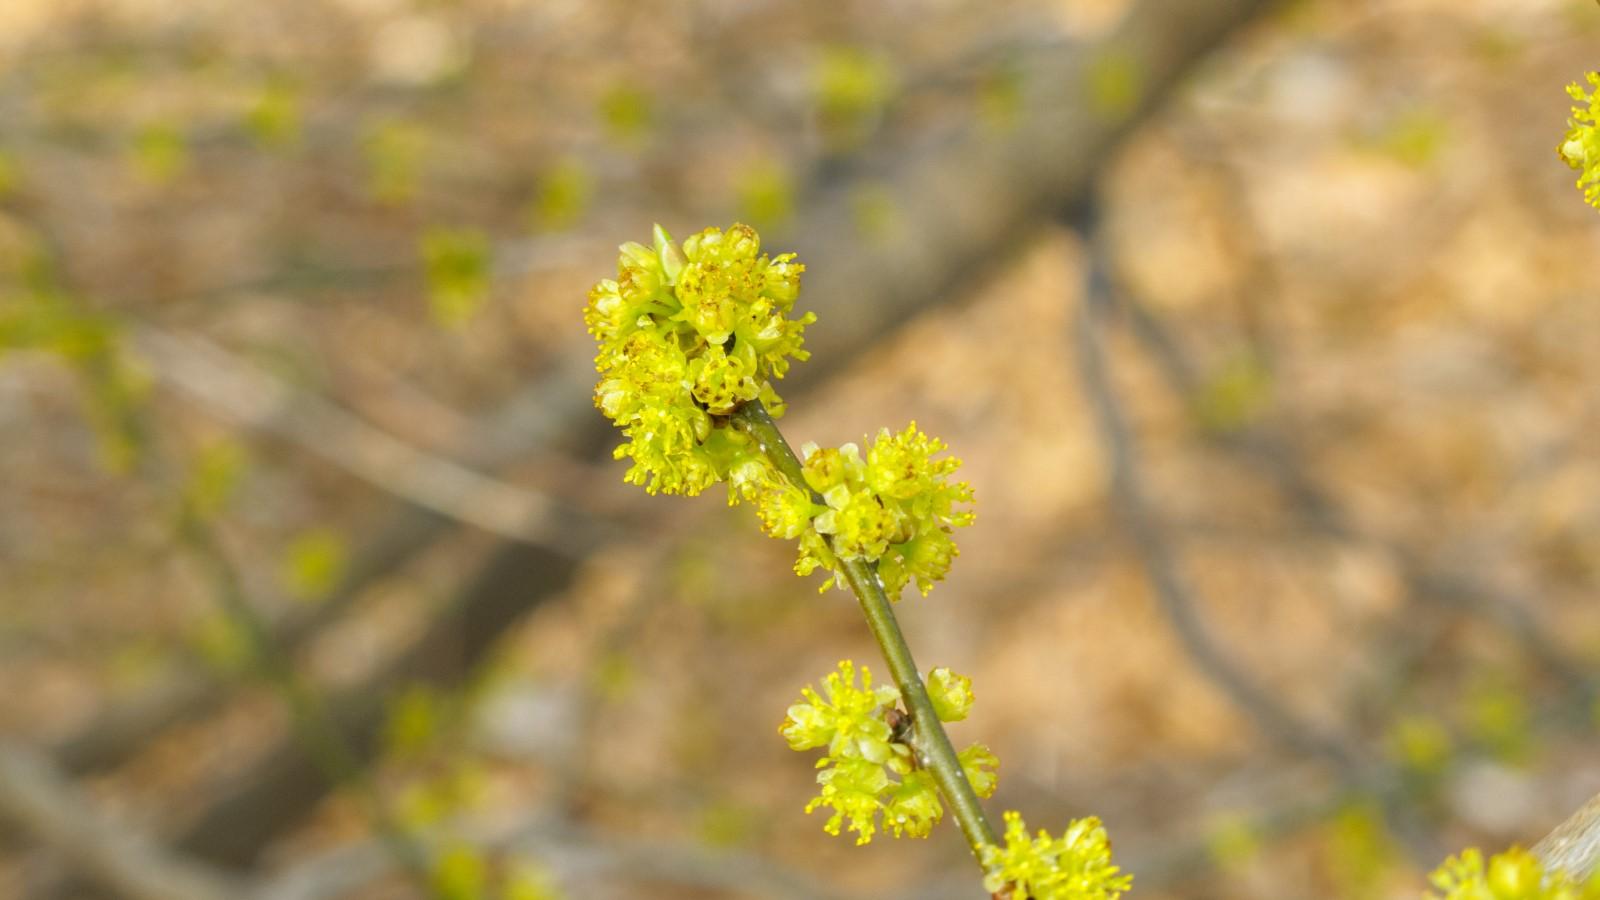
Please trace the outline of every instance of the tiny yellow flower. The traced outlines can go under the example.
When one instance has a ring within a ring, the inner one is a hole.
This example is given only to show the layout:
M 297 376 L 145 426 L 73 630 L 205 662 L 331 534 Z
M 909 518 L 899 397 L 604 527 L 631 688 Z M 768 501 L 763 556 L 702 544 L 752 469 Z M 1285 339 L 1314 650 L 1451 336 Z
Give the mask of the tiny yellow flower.
M 806 807 L 807 813 L 824 806 L 834 810 L 824 829 L 837 836 L 846 823 L 863 845 L 876 833 L 878 814 L 894 836 L 926 837 L 945 813 L 933 773 L 924 769 L 912 747 L 906 714 L 896 707 L 901 696 L 895 687 L 872 687 L 870 673 L 863 667 L 858 687 L 854 664 L 845 660 L 823 680 L 823 695 L 809 686 L 802 690 L 802 701 L 790 707 L 779 731 L 795 751 L 826 747 L 829 754 L 818 763 L 820 792 Z M 939 667 L 929 674 L 929 688 L 936 707 L 965 716 L 971 705 L 970 680 Z M 998 760 L 986 746 L 976 743 L 957 755 L 963 771 L 979 797 L 989 797 L 996 787 Z
M 730 505 L 742 499 L 754 504 L 765 534 L 782 539 L 799 538 L 808 532 L 813 518 L 821 509 L 813 500 L 809 492 L 795 485 L 776 471 L 765 457 L 753 452 L 740 458 L 729 470 Z
M 817 531 L 832 536 L 834 551 L 842 559 L 879 559 L 886 553 L 892 540 L 901 533 L 903 518 L 897 509 L 884 503 L 876 496 L 868 492 L 851 492 L 841 486 L 823 496 L 830 508 L 816 517 L 813 524 Z
M 996 771 L 999 766 L 999 760 L 987 746 L 981 743 L 974 743 L 959 754 L 958 759 L 969 782 L 978 796 L 986 798 L 992 795 L 997 786 L 998 778 Z
M 804 360 L 803 330 L 815 317 L 790 318 L 803 268 L 789 253 L 772 259 L 760 252 L 759 236 L 747 226 L 734 225 L 726 232 L 709 228 L 679 245 L 658 225 L 651 248 L 632 241 L 620 246 L 616 278 L 599 281 L 590 292 L 584 323 L 598 342 L 596 406 L 624 432 L 626 439 L 615 455 L 635 461 L 624 479 L 655 492 L 694 494 L 727 477 L 728 469 L 740 459 L 743 439 L 713 434 L 733 431 L 719 420 L 750 400 L 761 399 L 775 417 L 784 409 L 770 382 L 786 374 L 791 359 Z
M 891 754 L 889 743 L 891 730 L 883 715 L 900 699 L 899 691 L 892 684 L 873 688 L 870 669 L 861 667 L 861 687 L 856 686 L 855 666 L 847 659 L 839 663 L 836 671 L 827 675 L 823 682 L 826 700 L 809 685 L 802 690 L 802 702 L 790 707 L 780 730 L 792 749 L 799 750 L 827 746 L 831 758 L 860 758 L 879 763 L 887 761 Z
M 906 774 L 898 787 L 894 789 L 884 809 L 884 823 L 898 837 L 905 835 L 924 838 L 928 837 L 934 825 L 942 819 L 943 809 L 935 782 L 931 774 L 925 770 L 916 770 Z
M 1584 193 L 1586 202 L 1600 209 L 1600 73 L 1591 72 L 1585 77 L 1592 90 L 1587 92 L 1579 83 L 1570 84 L 1566 90 L 1576 103 L 1572 108 L 1568 131 L 1557 152 L 1572 169 L 1579 171 L 1577 185 Z
M 863 759 L 824 759 L 819 762 L 818 783 L 822 785 L 820 795 L 808 803 L 805 809 L 807 814 L 824 805 L 835 811 L 824 826 L 824 830 L 838 837 L 844 820 L 849 819 L 849 830 L 857 833 L 857 845 L 869 843 L 876 830 L 876 815 L 883 805 L 879 797 L 889 786 L 888 776 L 882 766 Z
M 1471 848 L 1448 860 L 1429 877 L 1433 889 L 1424 900 L 1600 900 L 1600 874 L 1581 883 L 1559 871 L 1546 871 L 1540 861 L 1528 851 L 1515 847 L 1486 861 L 1479 850 Z
M 1109 840 L 1099 820 L 1092 817 L 1072 821 L 1060 838 L 1053 838 L 1042 829 L 1034 839 L 1029 837 L 1020 815 L 1012 810 L 1004 814 L 1006 825 L 1004 847 L 991 845 L 984 848 L 982 862 L 987 871 L 983 887 L 993 893 L 1009 889 L 1012 900 L 1114 900 L 1130 887 L 1131 875 L 1122 874 L 1111 861 Z
M 868 448 L 864 459 L 854 443 L 823 450 L 809 444 L 803 447 L 805 480 L 825 499 L 828 509 L 815 518 L 815 531 L 827 536 L 832 552 L 839 560 L 864 559 L 878 564 L 878 573 L 887 594 L 894 599 L 913 580 L 925 595 L 935 582 L 944 578 L 957 551 L 952 535 L 953 528 L 970 525 L 974 514 L 966 508 L 974 499 L 969 484 L 949 480 L 962 463 L 953 457 L 934 458 L 947 448 L 942 442 L 919 431 L 914 423 L 897 435 L 883 429 Z M 832 568 L 837 579 L 843 576 L 813 542 L 801 548 L 802 557 L 796 568 L 802 575 L 820 567 Z

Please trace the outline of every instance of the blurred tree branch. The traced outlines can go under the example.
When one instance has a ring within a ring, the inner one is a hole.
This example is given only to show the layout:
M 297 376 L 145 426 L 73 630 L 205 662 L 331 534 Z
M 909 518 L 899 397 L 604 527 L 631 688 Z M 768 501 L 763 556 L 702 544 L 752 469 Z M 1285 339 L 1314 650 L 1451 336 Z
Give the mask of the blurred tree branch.
M 326 399 L 307 392 L 296 392 L 228 353 L 225 349 L 197 335 L 180 335 L 147 326 L 135 333 L 134 343 L 143 352 L 160 380 L 210 412 L 246 429 L 281 436 L 306 451 L 334 463 L 359 478 L 414 505 L 503 537 L 570 549 L 592 544 L 598 536 L 585 533 L 602 525 L 536 491 L 486 476 L 453 460 L 431 455 L 377 428 Z
M 67 861 L 130 900 L 228 900 L 243 895 L 244 886 L 225 874 L 172 853 L 125 822 L 115 821 L 92 805 L 47 757 L 14 743 L 0 742 L 0 819 L 8 820 L 33 839 L 59 852 Z
M 115 704 L 77 732 L 57 744 L 52 752 L 67 770 L 80 773 L 118 764 L 160 732 L 209 714 L 227 699 L 231 688 L 195 663 L 174 663 L 155 685 L 133 699 Z M 455 456 L 476 471 L 501 468 L 539 447 L 551 445 L 572 421 L 591 412 L 588 394 L 593 378 L 589 359 L 575 356 L 558 361 L 554 372 L 513 396 L 469 431 Z M 336 585 L 315 603 L 299 605 L 272 625 L 274 639 L 291 655 L 337 618 L 372 584 L 393 575 L 438 540 L 452 533 L 453 521 L 423 506 L 403 502 L 376 517 L 380 524 L 353 555 L 351 563 Z M 287 402 L 298 407 L 299 398 Z
M 1096 222 L 1080 223 L 1086 247 L 1086 278 L 1074 338 L 1081 381 L 1104 447 L 1112 503 L 1135 548 L 1160 603 L 1184 649 L 1198 669 L 1230 698 L 1269 739 L 1299 753 L 1328 760 L 1343 770 L 1354 763 L 1354 756 L 1341 740 L 1298 717 L 1256 681 L 1238 669 L 1207 631 L 1191 588 L 1180 575 L 1178 562 L 1157 520 L 1139 469 L 1135 439 L 1113 384 L 1104 351 L 1104 332 L 1115 305 L 1103 260 L 1103 237 Z
M 428 884 L 431 869 L 427 858 L 394 816 L 363 763 L 346 742 L 347 736 L 333 719 L 318 689 L 295 669 L 294 660 L 277 646 L 268 627 L 245 592 L 240 574 L 225 551 L 211 525 L 190 507 L 179 513 L 178 538 L 205 571 L 216 603 L 233 628 L 242 634 L 252 670 L 272 688 L 289 711 L 293 736 L 322 777 L 332 784 L 343 786 L 356 794 L 373 830 L 381 837 L 384 848 L 422 885 Z
M 1600 795 L 1597 795 L 1533 847 L 1533 852 L 1550 868 L 1565 870 L 1577 880 L 1586 879 L 1600 867 Z
M 1293 445 L 1264 424 L 1256 423 L 1237 429 L 1200 428 L 1203 437 L 1267 477 L 1308 525 L 1329 538 L 1378 549 L 1394 563 L 1411 594 L 1447 607 L 1464 609 L 1507 630 L 1542 667 L 1581 699 L 1594 697 L 1594 679 L 1571 661 L 1535 615 L 1531 601 L 1492 587 L 1489 578 L 1436 563 L 1398 539 L 1371 532 L 1353 520 L 1333 492 L 1319 482 Z M 1117 295 L 1134 334 L 1147 349 L 1172 390 L 1191 409 L 1204 393 L 1205 377 L 1175 334 L 1144 304 L 1120 286 Z
M 1342 736 L 1304 720 L 1254 678 L 1240 669 L 1208 632 L 1191 584 L 1186 583 L 1147 493 L 1137 461 L 1137 445 L 1111 378 L 1104 347 L 1106 326 L 1119 305 L 1109 275 L 1108 249 L 1095 202 L 1089 201 L 1075 218 L 1085 246 L 1085 278 L 1075 334 L 1080 377 L 1105 450 L 1111 499 L 1163 610 L 1186 654 L 1200 672 L 1229 698 L 1267 738 L 1297 753 L 1327 762 L 1347 787 L 1367 791 L 1379 801 L 1389 826 L 1420 866 L 1427 866 L 1438 855 L 1432 841 L 1408 806 L 1398 775 L 1383 765 L 1369 762 Z
M 449 687 L 460 683 L 505 629 L 530 610 L 554 598 L 570 582 L 578 558 L 556 550 L 515 543 L 497 548 L 426 631 L 359 683 L 329 693 L 326 705 L 330 731 L 347 746 L 356 764 L 363 764 L 375 755 L 391 692 L 402 685 L 419 682 Z M 213 800 L 184 828 L 174 844 L 180 851 L 227 865 L 242 866 L 251 863 L 273 837 L 300 822 L 335 785 L 295 735 L 283 735 L 219 787 Z

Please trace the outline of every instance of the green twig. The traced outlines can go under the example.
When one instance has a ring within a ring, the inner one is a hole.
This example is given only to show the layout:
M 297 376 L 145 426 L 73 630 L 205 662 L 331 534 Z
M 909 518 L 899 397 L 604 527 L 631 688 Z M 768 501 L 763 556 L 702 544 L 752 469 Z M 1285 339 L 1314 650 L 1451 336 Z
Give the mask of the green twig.
M 870 628 L 912 718 L 915 731 L 913 742 L 919 764 L 929 770 L 948 803 L 975 857 L 982 859 L 981 848 L 998 843 L 977 796 L 967 778 L 956 752 L 936 712 L 873 563 L 858 559 L 840 561 L 846 580 L 857 597 Z M 768 460 L 794 484 L 809 491 L 803 476 L 803 466 L 760 401 L 750 401 L 730 415 L 731 425 L 755 440 Z

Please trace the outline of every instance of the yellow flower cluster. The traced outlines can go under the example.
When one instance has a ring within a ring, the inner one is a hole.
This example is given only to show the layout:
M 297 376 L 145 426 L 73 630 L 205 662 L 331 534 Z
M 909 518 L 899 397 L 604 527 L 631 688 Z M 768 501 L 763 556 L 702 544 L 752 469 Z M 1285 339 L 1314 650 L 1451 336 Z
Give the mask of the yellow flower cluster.
M 1573 105 L 1568 131 L 1557 152 L 1569 166 L 1580 173 L 1577 182 L 1578 187 L 1583 191 L 1587 202 L 1600 209 L 1600 73 L 1590 72 L 1587 76 L 1587 82 L 1593 90 L 1587 92 L 1580 84 L 1574 83 L 1568 86 L 1568 93 L 1579 105 Z
M 869 669 L 861 667 L 859 687 L 853 662 L 845 661 L 823 679 L 823 695 L 808 685 L 802 692 L 802 701 L 791 706 L 779 731 L 795 751 L 827 747 L 827 755 L 818 762 L 820 793 L 807 804 L 806 813 L 825 806 L 834 810 L 824 829 L 837 836 L 846 822 L 860 844 L 868 843 L 877 830 L 879 817 L 896 836 L 927 837 L 944 812 L 932 773 L 921 768 L 903 724 L 910 720 L 897 707 L 901 693 L 892 686 L 873 687 Z M 928 685 L 936 712 L 942 721 L 958 721 L 966 716 L 973 700 L 969 679 L 942 668 L 929 673 Z M 972 744 L 958 757 L 977 794 L 988 797 L 995 789 L 998 761 L 984 744 Z
M 1547 871 L 1533 854 L 1520 848 L 1513 848 L 1486 861 L 1478 849 L 1469 849 L 1447 861 L 1430 876 L 1430 883 L 1434 889 L 1425 900 L 1600 900 L 1600 874 L 1580 883 L 1560 871 Z
M 775 418 L 784 408 L 771 383 L 785 375 L 792 360 L 804 360 L 803 331 L 815 316 L 791 317 L 803 268 L 791 254 L 767 256 L 754 229 L 736 223 L 726 231 L 710 227 L 678 244 L 658 225 L 651 248 L 631 241 L 620 248 L 617 279 L 601 280 L 590 292 L 584 320 L 598 342 L 596 406 L 627 435 L 614 456 L 634 460 L 624 479 L 654 492 L 697 494 L 719 481 L 729 482 L 730 502 L 752 502 L 768 535 L 800 541 L 796 571 L 803 576 L 821 567 L 833 573 L 822 589 L 842 580 L 842 562 L 856 560 L 875 562 L 886 593 L 894 599 L 912 581 L 924 595 L 945 576 L 957 551 L 951 532 L 973 521 L 971 487 L 949 479 L 961 460 L 938 456 L 946 445 L 911 426 L 897 435 L 883 429 L 863 455 L 854 443 L 827 449 L 805 446 L 804 485 L 780 472 L 749 436 L 729 425 L 728 417 L 752 400 L 759 400 Z
M 888 596 L 894 599 L 913 579 L 924 596 L 946 574 L 957 551 L 951 530 L 972 524 L 974 513 L 956 507 L 974 500 L 969 484 L 948 480 L 962 462 L 954 457 L 932 458 L 946 449 L 944 443 L 919 431 L 914 422 L 898 435 L 882 429 L 863 458 L 856 444 L 820 449 L 811 444 L 803 446 L 805 480 L 810 488 L 822 497 L 827 507 L 813 518 L 813 532 L 802 535 L 796 571 L 803 575 L 821 567 L 836 573 L 823 588 L 842 578 L 840 561 L 862 559 L 878 563 L 878 573 Z
M 1031 839 L 1019 814 L 1008 810 L 1005 815 L 1005 847 L 990 845 L 983 847 L 982 862 L 987 872 L 984 882 L 985 889 L 997 894 L 1007 890 L 1011 900 L 1114 900 L 1129 888 L 1132 876 L 1123 873 L 1112 863 L 1108 836 L 1098 819 L 1091 817 L 1072 821 L 1060 838 L 1053 838 L 1043 829 Z
M 601 376 L 594 402 L 629 438 L 614 454 L 635 461 L 625 478 L 654 492 L 694 494 L 723 479 L 747 443 L 718 420 L 749 400 L 761 398 L 776 417 L 783 408 L 770 383 L 786 374 L 791 358 L 804 361 L 803 330 L 815 317 L 790 318 L 803 268 L 790 253 L 771 258 L 761 252 L 756 231 L 738 223 L 725 231 L 711 227 L 678 245 L 658 224 L 652 249 L 631 241 L 620 248 L 617 279 L 604 279 L 591 290 L 584 320 L 599 344 L 596 366 Z

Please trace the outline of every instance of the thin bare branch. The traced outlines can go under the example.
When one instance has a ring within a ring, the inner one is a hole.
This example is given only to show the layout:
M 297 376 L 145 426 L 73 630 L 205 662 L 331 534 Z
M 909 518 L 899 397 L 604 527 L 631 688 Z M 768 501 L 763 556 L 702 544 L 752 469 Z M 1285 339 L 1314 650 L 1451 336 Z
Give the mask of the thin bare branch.
M 208 714 L 224 702 L 233 687 L 194 661 L 178 661 L 140 695 L 117 703 L 53 747 L 51 754 L 68 772 L 84 772 L 116 765 L 157 734 Z M 383 523 L 360 545 L 339 581 L 314 604 L 296 604 L 272 625 L 274 640 L 286 653 L 294 653 L 328 623 L 338 620 L 370 584 L 399 572 L 406 562 L 421 555 L 433 542 L 450 533 L 455 520 L 417 505 L 406 503 L 378 517 Z M 536 448 L 552 443 L 580 415 L 592 413 L 587 393 L 594 374 L 587 358 L 572 357 L 557 364 L 554 372 L 511 397 L 469 432 L 456 455 L 475 469 L 498 469 Z M 591 526 L 572 530 L 568 537 L 599 529 Z
M 1597 795 L 1533 847 L 1533 851 L 1549 868 L 1564 870 L 1576 879 L 1586 879 L 1600 867 L 1600 795 Z
M 1075 333 L 1080 378 L 1100 436 L 1108 466 L 1111 498 L 1175 633 L 1196 667 L 1240 708 L 1269 739 L 1298 752 L 1331 760 L 1343 767 L 1353 763 L 1350 752 L 1335 738 L 1301 719 L 1251 677 L 1238 668 L 1210 634 L 1199 611 L 1192 587 L 1183 577 L 1175 555 L 1159 525 L 1137 462 L 1137 445 L 1111 380 L 1103 344 L 1111 302 L 1109 285 L 1102 266 L 1094 261 L 1100 254 L 1090 251 L 1085 291 Z
M 244 885 L 223 873 L 174 855 L 124 822 L 115 821 L 84 798 L 59 769 L 44 756 L 19 744 L 0 741 L 0 815 L 31 838 L 57 851 L 96 882 L 134 900 L 231 900 L 244 895 Z
M 574 529 L 598 527 L 550 498 L 532 490 L 487 476 L 456 462 L 430 454 L 374 426 L 332 402 L 308 392 L 298 392 L 199 335 L 181 335 L 145 325 L 132 336 L 160 380 L 213 413 L 241 427 L 277 435 L 388 492 L 434 512 L 511 539 L 570 548 L 586 541 Z
M 357 683 L 329 694 L 326 703 L 328 733 L 348 750 L 352 765 L 363 765 L 378 752 L 380 732 L 391 691 L 400 684 L 419 683 L 449 687 L 460 683 L 506 629 L 536 607 L 559 596 L 576 572 L 578 556 L 522 543 L 507 543 L 492 553 L 486 565 L 472 577 L 435 621 L 384 665 Z M 176 845 L 183 851 L 223 865 L 240 866 L 252 863 L 273 838 L 299 823 L 335 784 L 295 735 L 285 733 L 214 791 L 214 799 L 184 827 Z
M 1251 719 L 1264 736 L 1289 749 L 1328 762 L 1346 786 L 1368 791 L 1380 802 L 1390 829 L 1419 863 L 1425 864 L 1438 855 L 1433 842 L 1404 801 L 1403 782 L 1385 767 L 1367 762 L 1338 735 L 1307 722 L 1231 660 L 1207 629 L 1193 587 L 1186 581 L 1147 492 L 1137 460 L 1137 443 L 1112 382 L 1104 347 L 1104 333 L 1116 302 L 1108 271 L 1103 232 L 1091 203 L 1079 223 L 1086 241 L 1086 276 L 1075 336 L 1081 382 L 1094 415 L 1109 467 L 1112 499 L 1162 607 L 1184 649 L 1196 667 Z
M 1309 526 L 1328 537 L 1378 550 L 1392 560 L 1412 595 L 1446 606 L 1462 608 L 1507 630 L 1544 669 L 1580 696 L 1594 698 L 1595 679 L 1572 661 L 1535 614 L 1529 600 L 1492 586 L 1489 579 L 1433 561 L 1400 540 L 1377 533 L 1358 524 L 1330 490 L 1316 479 L 1294 446 L 1266 426 L 1258 425 L 1238 430 L 1204 430 L 1208 440 L 1247 463 L 1252 470 L 1265 475 Z M 1119 286 L 1115 295 L 1135 334 L 1157 364 L 1172 391 L 1189 404 L 1203 392 L 1204 381 L 1199 368 L 1174 334 L 1143 304 Z

